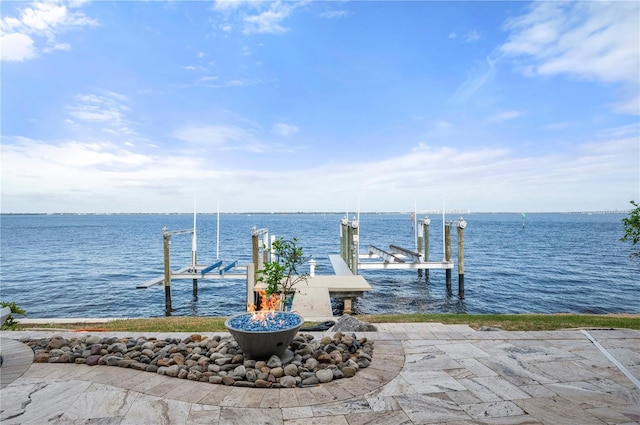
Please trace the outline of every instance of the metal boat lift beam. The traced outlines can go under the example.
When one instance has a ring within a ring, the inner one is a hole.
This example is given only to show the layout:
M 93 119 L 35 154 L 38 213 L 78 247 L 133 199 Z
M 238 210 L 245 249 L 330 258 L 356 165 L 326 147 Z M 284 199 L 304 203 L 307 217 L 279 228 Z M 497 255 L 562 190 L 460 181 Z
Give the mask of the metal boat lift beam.
M 372 245 L 370 245 L 369 248 L 369 253 L 377 256 L 383 259 L 385 263 L 394 263 L 396 262 L 401 263 L 405 263 L 404 259 L 400 258 L 393 254 L 387 252 Z

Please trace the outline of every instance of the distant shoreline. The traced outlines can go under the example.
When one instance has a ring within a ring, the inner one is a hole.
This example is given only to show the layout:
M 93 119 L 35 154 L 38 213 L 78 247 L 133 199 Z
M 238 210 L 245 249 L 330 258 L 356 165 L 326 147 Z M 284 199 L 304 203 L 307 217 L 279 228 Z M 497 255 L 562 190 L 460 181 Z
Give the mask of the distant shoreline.
M 192 215 L 194 212 L 169 212 L 165 213 L 157 212 L 118 212 L 108 213 L 94 212 L 84 213 L 62 212 L 46 213 L 23 212 L 19 213 L 0 213 L 0 216 L 98 216 L 121 215 Z M 266 212 L 255 211 L 251 212 L 220 212 L 220 215 L 345 215 L 345 211 L 339 212 L 334 211 L 328 212 L 319 212 L 315 211 L 309 212 Z M 553 214 L 582 215 L 629 214 L 631 210 L 603 210 L 599 211 L 556 211 L 524 212 L 528 215 Z M 521 215 L 523 212 L 503 211 L 490 211 L 448 210 L 444 213 L 448 215 L 471 214 L 512 214 Z M 411 211 L 373 212 L 374 211 L 362 211 L 360 212 L 350 212 L 350 214 L 371 215 L 409 215 L 415 213 Z M 442 214 L 442 211 L 436 210 L 421 210 L 417 214 Z M 197 215 L 217 215 L 217 212 L 198 212 Z

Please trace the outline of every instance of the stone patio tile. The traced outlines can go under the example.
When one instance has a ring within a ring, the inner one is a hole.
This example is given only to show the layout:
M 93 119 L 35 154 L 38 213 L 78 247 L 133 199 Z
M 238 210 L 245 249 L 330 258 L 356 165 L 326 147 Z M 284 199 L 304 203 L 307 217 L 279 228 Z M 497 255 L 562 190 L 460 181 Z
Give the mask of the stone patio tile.
M 237 405 L 237 407 L 255 407 L 253 408 L 261 407 L 262 400 L 266 391 L 271 391 L 268 389 L 248 388 L 244 396 Z
M 146 394 L 159 397 L 163 397 L 170 392 L 175 390 L 179 393 L 183 390 L 179 389 L 186 385 L 189 387 L 190 382 L 181 379 L 162 377 L 166 379 L 164 379 L 156 385 L 143 391 Z
M 316 387 L 312 387 L 308 389 L 314 396 L 318 403 L 326 403 L 338 400 L 337 398 L 323 386 L 318 386 Z
M 314 416 L 347 415 L 354 413 L 372 412 L 371 408 L 364 396 L 352 399 L 319 405 L 311 406 Z
M 286 425 L 349 425 L 345 416 L 343 415 L 337 415 L 335 416 L 328 416 L 308 418 L 287 420 L 283 423 Z
M 459 405 L 478 404 L 482 403 L 482 401 L 474 395 L 475 394 L 468 390 L 461 391 L 450 391 L 446 392 L 447 396 L 454 402 Z
M 439 370 L 460 368 L 462 367 L 460 363 L 452 359 L 448 355 L 433 353 L 425 353 L 421 354 L 413 354 L 407 355 L 403 371 L 407 371 L 411 372 L 429 370 Z
M 428 353 L 438 353 L 442 354 L 442 351 L 437 348 L 436 345 L 439 341 L 434 340 L 427 343 L 427 341 L 406 341 L 403 351 L 405 357 L 413 355 Z
M 640 402 L 635 404 L 631 404 L 624 406 L 616 406 L 614 409 L 618 412 L 628 417 L 633 421 L 640 423 Z
M 510 383 L 502 377 L 497 376 L 495 377 L 482 377 L 467 379 L 463 379 L 458 381 L 481 400 L 484 402 L 492 402 L 504 400 L 510 400 L 527 398 L 531 397 L 514 385 Z
M 400 374 L 411 387 L 415 391 L 420 394 L 439 393 L 449 391 L 459 391 L 464 390 L 467 388 L 444 371 L 427 371 L 425 372 L 401 372 Z
M 597 379 L 599 376 L 588 368 L 584 367 L 584 365 L 577 362 L 557 362 L 553 362 L 539 363 L 532 365 L 532 369 L 536 369 L 542 374 L 554 377 L 557 382 L 567 382 Z
M 211 385 L 211 391 L 209 392 L 197 402 L 200 404 L 219 406 L 222 401 L 229 395 L 233 389 L 233 387 L 221 385 Z M 277 393 L 277 389 L 273 391 Z
M 431 424 L 470 420 L 470 416 L 460 407 L 449 399 L 444 393 L 435 393 L 424 395 L 420 394 L 416 395 L 402 395 L 394 397 L 398 404 L 414 424 Z
M 593 415 L 581 409 L 577 408 L 575 404 L 561 397 L 554 397 L 550 398 L 534 398 L 515 400 L 513 402 L 534 418 L 546 424 L 561 425 L 603 425 L 602 421 Z
M 370 395 L 374 396 L 378 395 L 383 396 L 392 396 L 404 394 L 417 394 L 417 393 L 406 380 L 400 375 L 399 375 L 383 387 L 379 388 L 371 393 Z
M 313 412 L 311 406 L 301 406 L 303 407 L 283 408 L 282 411 L 283 419 L 285 420 L 294 419 L 309 418 L 313 417 Z
M 400 408 L 393 396 L 385 396 L 368 394 L 364 396 L 372 411 L 375 412 L 382 412 L 396 410 L 400 410 Z
M 453 378 L 456 379 L 462 379 L 475 377 L 476 375 L 471 372 L 468 369 L 464 368 L 457 368 L 453 369 L 445 369 L 444 372 L 445 372 Z
M 164 397 L 193 403 L 197 403 L 208 394 L 213 391 L 212 384 L 190 381 L 186 381 L 185 385 L 173 388 L 172 390 L 166 393 Z
M 629 400 L 617 396 L 604 391 L 597 386 L 589 382 L 579 382 L 551 384 L 545 385 L 551 390 L 560 396 L 578 405 L 597 407 L 605 407 L 629 404 Z
M 462 408 L 473 418 L 483 420 L 487 418 L 491 418 L 511 416 L 521 416 L 525 414 L 523 410 L 511 401 L 501 401 L 497 402 L 461 405 Z
M 257 424 L 266 425 L 282 425 L 283 423 L 282 411 L 278 409 L 245 408 L 227 407 L 222 407 L 220 413 L 219 425 L 253 425 Z
M 512 342 L 513 347 L 505 348 L 504 351 L 515 358 L 524 362 L 535 363 L 558 361 L 565 361 L 578 360 L 581 358 L 571 351 L 560 348 L 555 345 L 555 341 L 541 341 L 520 340 Z
M 298 402 L 300 406 L 308 406 L 318 404 L 318 401 L 313 393 L 310 388 L 300 388 L 296 390 L 296 395 Z
M 295 389 L 288 389 L 290 388 L 284 389 L 285 388 L 277 390 L 279 391 L 279 407 L 283 408 L 286 407 L 299 407 L 300 405 L 297 398 Z
M 186 423 L 191 407 L 190 403 L 174 400 L 170 400 L 148 395 L 140 394 L 131 406 L 122 422 L 123 425 L 128 425 L 149 424 L 153 423 L 158 424 L 164 423 L 168 424 L 177 423 Z
M 240 387 L 232 387 L 231 391 L 221 400 L 219 405 L 222 407 L 237 407 L 249 389 Z
M 0 418 L 3 425 L 16 424 L 46 424 L 60 417 L 73 406 L 78 399 L 92 383 L 80 381 L 47 381 L 26 387 L 9 385 L 0 391 L 2 398 L 2 412 Z M 7 398 L 15 401 L 10 405 L 4 405 L 9 400 L 4 400 L 5 396 L 9 391 Z
M 326 390 L 338 401 L 347 399 L 355 397 L 353 396 L 355 395 L 343 387 L 333 383 L 330 385 L 325 385 Z M 353 378 L 348 378 L 351 379 Z
M 129 389 L 140 392 L 145 393 L 149 390 L 170 380 L 175 380 L 175 378 L 172 378 L 155 374 L 150 373 L 143 375 L 139 375 L 139 377 L 142 377 L 137 383 Z
M 552 391 L 547 387 L 540 384 L 534 385 L 525 385 L 518 387 L 523 391 L 532 397 L 540 397 L 547 398 L 557 396 L 557 394 Z
M 277 408 L 281 406 L 279 406 L 280 396 L 280 389 L 266 389 L 264 392 L 259 408 Z
M 600 408 L 588 409 L 587 410 L 588 413 L 600 419 L 604 422 L 608 424 L 626 424 L 633 420 L 629 417 L 619 412 L 612 408 L 606 407 L 598 407 Z
M 92 383 L 87 389 L 77 397 L 72 406 L 60 417 L 61 421 L 66 420 L 92 420 L 95 418 L 118 417 L 124 417 L 140 393 L 112 386 L 98 383 Z
M 341 387 L 345 390 L 350 393 L 354 396 L 359 396 L 370 392 L 381 385 L 376 385 L 372 386 L 370 381 L 368 379 L 357 376 L 361 373 L 359 371 L 354 378 L 342 379 L 335 381 L 335 386 Z
M 21 378 L 44 378 L 48 375 L 54 371 L 49 364 L 43 363 L 34 363 L 25 371 Z
M 346 415 L 349 425 L 412 425 L 413 423 L 406 413 L 400 409 L 395 411 L 389 411 L 382 413 L 358 413 Z
M 205 405 L 193 403 L 191 406 L 187 420 L 187 424 L 200 425 L 218 425 L 220 416 L 221 408 L 218 406 Z
M 488 357 L 491 355 L 479 348 L 478 348 L 473 344 L 468 342 L 459 343 L 438 345 L 436 347 L 445 353 L 453 359 L 461 359 L 483 357 Z
M 530 365 L 505 354 L 495 354 L 491 357 L 478 359 L 480 362 L 504 378 L 516 385 L 520 386 L 558 382 L 554 377 L 543 374 L 540 370 L 535 368 Z
M 472 373 L 475 377 L 490 376 L 497 376 L 496 372 L 482 363 L 476 359 L 472 358 L 465 359 L 460 359 L 456 361 L 465 369 Z

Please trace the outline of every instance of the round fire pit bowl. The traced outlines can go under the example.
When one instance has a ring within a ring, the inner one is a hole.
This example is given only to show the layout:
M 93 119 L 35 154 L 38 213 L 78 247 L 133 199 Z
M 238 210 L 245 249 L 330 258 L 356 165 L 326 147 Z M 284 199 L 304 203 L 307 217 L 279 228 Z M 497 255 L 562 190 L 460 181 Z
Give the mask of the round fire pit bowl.
M 242 313 L 231 317 L 225 321 L 225 325 L 244 353 L 247 357 L 253 360 L 267 360 L 273 355 L 277 356 L 285 363 L 287 358 L 293 357 L 293 353 L 287 349 L 304 322 L 303 318 L 299 314 L 291 312 L 283 312 L 277 311 L 273 319 L 267 321 L 265 326 L 262 326 L 260 322 L 251 322 L 252 313 Z

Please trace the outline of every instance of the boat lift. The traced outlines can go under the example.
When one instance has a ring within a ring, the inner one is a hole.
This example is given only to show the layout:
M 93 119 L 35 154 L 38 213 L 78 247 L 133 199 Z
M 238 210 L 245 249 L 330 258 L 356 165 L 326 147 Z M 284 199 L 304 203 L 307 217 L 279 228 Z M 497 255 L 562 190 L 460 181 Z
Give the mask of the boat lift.
M 164 273 L 163 275 L 137 285 L 138 289 L 145 289 L 155 285 L 163 284 L 165 291 L 165 315 L 170 317 L 172 309 L 171 284 L 172 279 L 192 279 L 193 289 L 193 299 L 198 300 L 198 279 L 246 279 L 247 275 L 246 271 L 247 267 L 238 265 L 238 261 L 233 261 L 225 265 L 223 261 L 216 258 L 216 262 L 210 265 L 197 264 L 197 242 L 196 213 L 194 207 L 194 222 L 193 229 L 183 230 L 169 231 L 167 227 L 162 228 L 164 255 Z M 170 254 L 171 236 L 191 234 L 192 240 L 192 247 L 191 264 L 175 271 L 171 271 L 170 260 Z M 219 238 L 219 213 L 218 215 L 218 240 Z
M 417 269 L 420 277 L 424 269 L 425 276 L 428 280 L 430 269 L 444 269 L 446 274 L 446 284 L 447 292 L 451 293 L 451 273 L 454 266 L 451 256 L 451 228 L 455 223 L 458 233 L 458 276 L 459 296 L 464 298 L 464 230 L 467 224 L 462 217 L 455 221 L 446 221 L 443 212 L 443 261 L 429 261 L 429 225 L 431 220 L 427 217 L 418 221 L 416 240 L 417 250 L 415 251 L 391 244 L 388 251 L 375 246 L 370 245 L 366 253 L 360 253 L 359 248 L 359 222 L 354 218 L 351 222 L 345 217 L 341 221 L 340 243 L 341 251 L 340 255 L 344 268 L 348 269 L 352 274 L 357 275 L 360 270 L 401 269 Z M 333 258 L 332 262 L 338 263 L 339 259 Z

